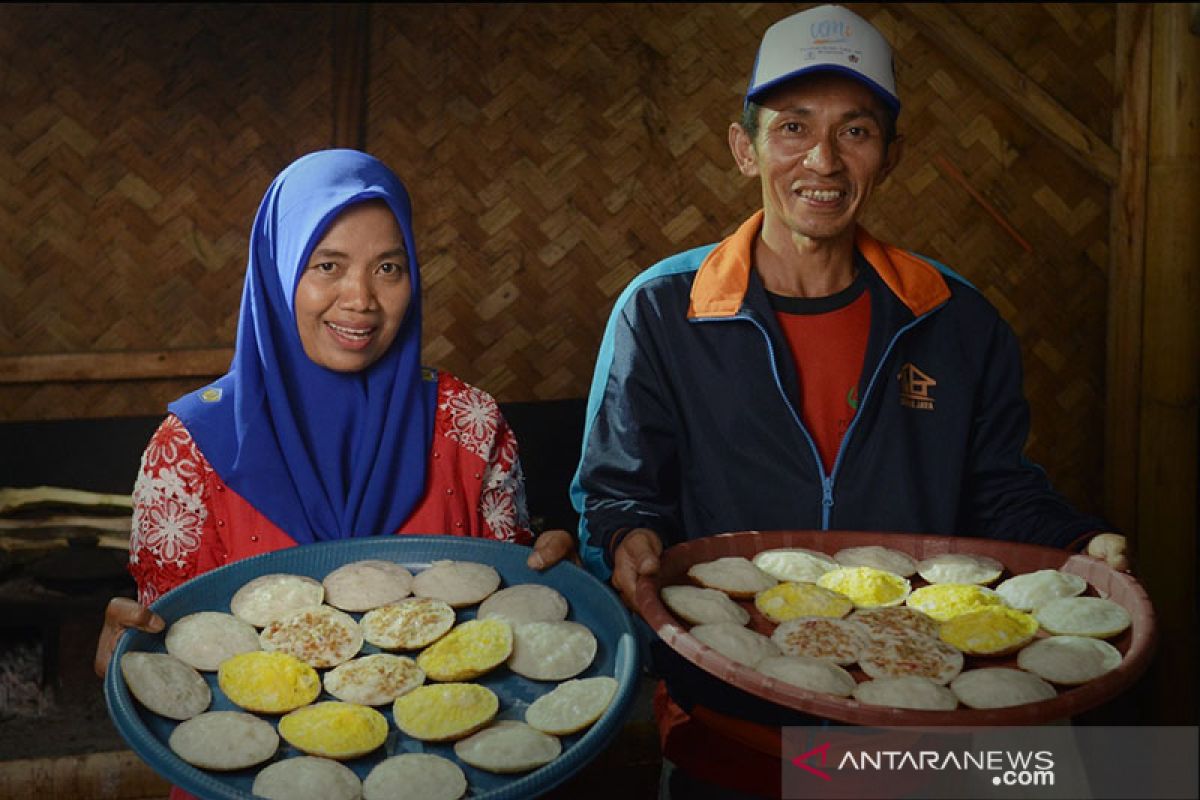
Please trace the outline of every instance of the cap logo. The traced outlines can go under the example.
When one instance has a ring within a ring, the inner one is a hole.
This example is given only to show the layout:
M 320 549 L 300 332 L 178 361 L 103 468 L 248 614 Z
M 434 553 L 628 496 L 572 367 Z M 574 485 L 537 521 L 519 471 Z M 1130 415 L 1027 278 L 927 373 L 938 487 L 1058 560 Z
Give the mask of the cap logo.
M 844 42 L 851 38 L 853 32 L 851 26 L 844 21 L 836 20 L 823 20 L 813 24 L 809 30 L 813 45 L 818 45 Z

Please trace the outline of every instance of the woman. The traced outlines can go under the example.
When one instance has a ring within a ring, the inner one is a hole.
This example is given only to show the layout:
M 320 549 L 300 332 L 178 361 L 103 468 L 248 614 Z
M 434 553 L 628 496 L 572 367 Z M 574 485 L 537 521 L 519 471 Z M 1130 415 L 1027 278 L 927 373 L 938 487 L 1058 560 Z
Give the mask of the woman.
M 528 525 L 516 440 L 491 396 L 449 374 L 422 369 L 419 273 L 411 229 L 409 196 L 398 178 L 379 160 L 358 151 L 340 149 L 309 153 L 283 170 L 268 189 L 255 217 L 233 361 L 227 375 L 175 401 L 145 450 L 135 489 L 129 568 L 137 583 L 139 602 L 117 597 L 109 603 L 94 665 L 102 676 L 124 627 L 158 632 L 165 622 L 145 606 L 188 579 L 229 562 L 297 544 L 390 533 L 447 533 L 528 544 L 534 540 Z M 539 570 L 573 554 L 573 537 L 565 531 L 549 531 L 539 536 L 528 565 Z

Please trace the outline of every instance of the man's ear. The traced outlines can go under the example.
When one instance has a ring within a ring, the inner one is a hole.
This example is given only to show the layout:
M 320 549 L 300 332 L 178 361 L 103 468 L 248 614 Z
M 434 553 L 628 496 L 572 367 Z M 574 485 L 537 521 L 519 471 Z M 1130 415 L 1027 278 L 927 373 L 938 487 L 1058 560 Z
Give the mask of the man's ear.
M 891 174 L 899 163 L 903 154 L 905 139 L 900 135 L 896 135 L 888 146 L 883 167 L 880 172 L 879 180 L 881 181 Z
M 729 128 L 728 137 L 730 149 L 740 172 L 747 177 L 757 177 L 759 173 L 756 151 L 753 140 L 740 123 L 734 121 Z

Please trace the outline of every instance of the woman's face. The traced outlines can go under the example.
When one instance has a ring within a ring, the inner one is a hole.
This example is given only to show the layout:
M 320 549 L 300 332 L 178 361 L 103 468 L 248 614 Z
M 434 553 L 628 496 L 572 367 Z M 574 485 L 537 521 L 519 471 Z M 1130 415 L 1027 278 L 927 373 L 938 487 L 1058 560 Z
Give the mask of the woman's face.
M 337 372 L 356 372 L 367 368 L 386 352 L 396 337 L 410 302 L 412 289 L 402 231 L 390 208 L 381 200 L 352 205 L 337 216 L 312 252 L 297 284 L 294 305 L 298 331 L 305 353 L 314 362 Z

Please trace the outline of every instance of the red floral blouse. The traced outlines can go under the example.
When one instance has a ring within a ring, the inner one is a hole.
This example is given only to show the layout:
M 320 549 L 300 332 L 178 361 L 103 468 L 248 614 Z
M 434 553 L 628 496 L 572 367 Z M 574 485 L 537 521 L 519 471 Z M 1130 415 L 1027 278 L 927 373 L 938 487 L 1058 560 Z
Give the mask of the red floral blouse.
M 167 591 L 196 576 L 231 561 L 297 544 L 222 482 L 179 419 L 168 414 L 145 449 L 133 493 L 134 506 L 129 568 L 139 588 L 139 602 L 146 606 Z M 427 489 L 420 503 L 396 533 L 445 533 L 488 538 L 526 544 L 532 542 L 516 439 L 492 396 L 443 371 L 438 377 L 438 396 Z

